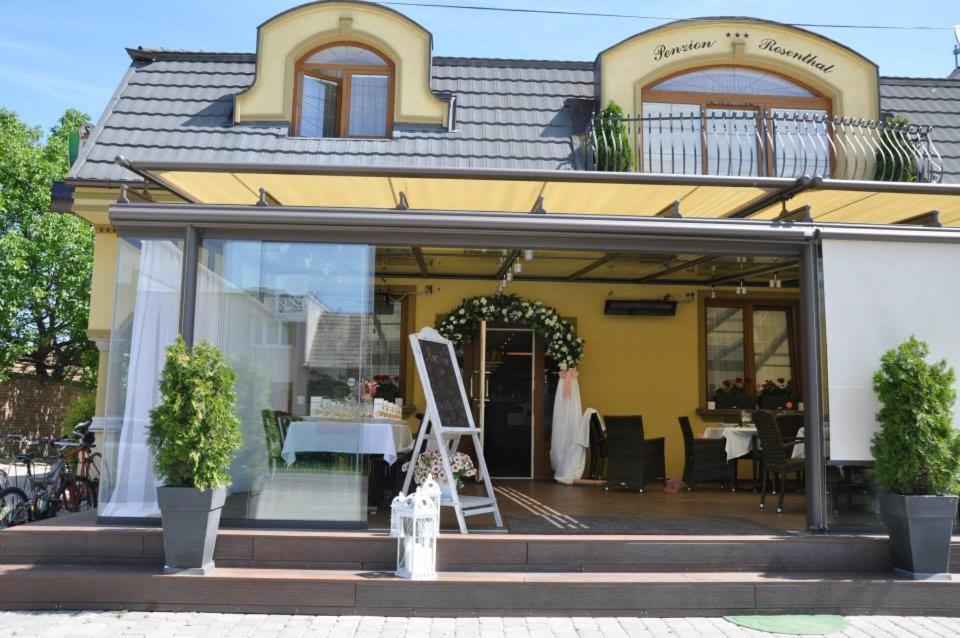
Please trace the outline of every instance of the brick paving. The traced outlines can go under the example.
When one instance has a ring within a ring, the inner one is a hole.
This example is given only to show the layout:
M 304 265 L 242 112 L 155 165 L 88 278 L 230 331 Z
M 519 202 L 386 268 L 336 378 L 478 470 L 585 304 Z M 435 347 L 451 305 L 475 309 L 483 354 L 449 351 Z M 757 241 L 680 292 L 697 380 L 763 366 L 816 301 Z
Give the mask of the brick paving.
M 328 637 L 333 638 L 630 638 L 639 637 L 662 638 L 730 638 L 783 636 L 745 629 L 718 618 L 573 618 L 551 617 L 525 618 L 418 618 L 363 616 L 293 616 L 287 615 L 133 612 L 0 612 L 0 638 L 83 636 L 103 637 L 156 638 L 192 637 L 201 638 L 233 637 L 282 638 Z M 850 625 L 845 632 L 832 635 L 839 638 L 912 637 L 950 637 L 960 635 L 960 618 L 867 616 L 848 617 Z

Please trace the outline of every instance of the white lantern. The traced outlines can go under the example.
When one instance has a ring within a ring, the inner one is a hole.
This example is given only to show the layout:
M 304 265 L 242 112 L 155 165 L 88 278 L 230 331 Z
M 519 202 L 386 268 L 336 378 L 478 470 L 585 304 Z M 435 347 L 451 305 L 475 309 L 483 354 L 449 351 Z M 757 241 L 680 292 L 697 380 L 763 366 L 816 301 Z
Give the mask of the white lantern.
M 415 493 L 408 496 L 399 495 L 393 499 L 391 506 L 391 536 L 398 539 L 396 576 L 416 580 L 428 580 L 437 578 L 436 566 L 437 544 L 440 521 L 440 489 L 431 475 L 423 484 L 418 487 Z

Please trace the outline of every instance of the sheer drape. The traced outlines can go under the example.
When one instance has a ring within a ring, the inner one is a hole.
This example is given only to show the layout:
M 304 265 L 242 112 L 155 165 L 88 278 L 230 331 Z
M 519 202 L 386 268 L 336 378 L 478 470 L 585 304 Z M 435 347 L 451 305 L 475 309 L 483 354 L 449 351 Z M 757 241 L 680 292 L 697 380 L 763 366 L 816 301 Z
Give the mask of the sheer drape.
M 102 502 L 99 514 L 106 517 L 147 517 L 159 515 L 156 499 L 157 480 L 153 470 L 153 457 L 146 443 L 150 411 L 159 401 L 159 378 L 163 365 L 165 348 L 173 342 L 177 334 L 179 313 L 180 277 L 182 261 L 182 250 L 170 241 L 149 240 L 141 243 L 132 326 L 129 333 L 129 365 L 126 372 L 126 384 L 123 388 L 121 379 L 111 379 L 108 391 L 125 392 L 119 436 L 116 447 L 116 462 L 112 493 Z M 111 357 L 122 357 L 126 348 L 124 331 L 115 325 L 114 343 L 111 347 Z M 123 374 L 120 366 L 112 366 L 113 375 Z M 108 418 L 108 429 L 117 420 Z
M 583 426 L 580 392 L 576 374 L 570 374 L 567 379 L 562 377 L 556 393 L 554 404 L 552 434 L 550 455 L 555 481 L 569 485 L 582 476 L 585 465 L 587 448 L 589 447 L 589 430 Z

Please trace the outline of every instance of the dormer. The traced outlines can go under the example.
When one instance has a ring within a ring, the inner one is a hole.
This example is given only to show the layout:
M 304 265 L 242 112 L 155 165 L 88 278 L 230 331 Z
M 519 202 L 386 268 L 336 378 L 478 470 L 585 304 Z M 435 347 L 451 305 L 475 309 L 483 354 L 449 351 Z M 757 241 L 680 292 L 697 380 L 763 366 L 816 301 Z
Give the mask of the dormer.
M 433 93 L 430 86 L 432 36 L 427 30 L 400 13 L 378 5 L 363 2 L 322 0 L 288 10 L 261 24 L 258 31 L 255 81 L 250 88 L 235 97 L 234 122 L 289 122 L 291 136 L 309 137 L 374 138 L 390 137 L 395 124 L 447 125 L 448 104 Z

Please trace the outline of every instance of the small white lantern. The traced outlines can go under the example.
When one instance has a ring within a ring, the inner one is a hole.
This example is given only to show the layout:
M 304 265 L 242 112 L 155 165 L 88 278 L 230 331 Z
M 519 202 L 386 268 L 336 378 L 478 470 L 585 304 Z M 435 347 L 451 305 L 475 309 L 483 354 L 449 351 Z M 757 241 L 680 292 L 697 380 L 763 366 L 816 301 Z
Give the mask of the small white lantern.
M 391 536 L 398 539 L 396 576 L 416 580 L 436 579 L 437 545 L 440 521 L 440 488 L 430 475 L 414 494 L 407 496 L 399 495 L 393 499 L 391 506 Z

